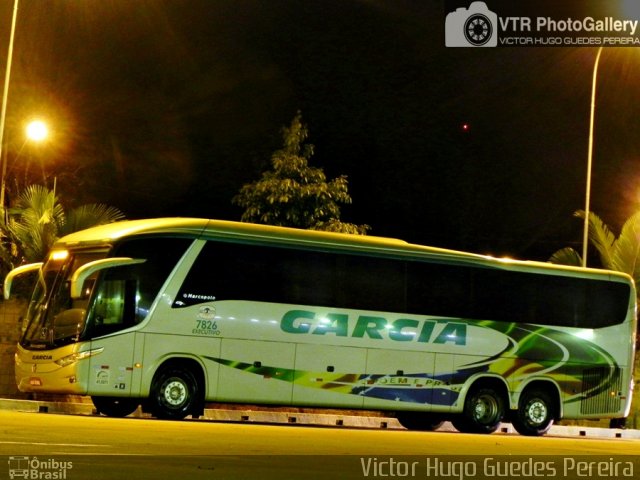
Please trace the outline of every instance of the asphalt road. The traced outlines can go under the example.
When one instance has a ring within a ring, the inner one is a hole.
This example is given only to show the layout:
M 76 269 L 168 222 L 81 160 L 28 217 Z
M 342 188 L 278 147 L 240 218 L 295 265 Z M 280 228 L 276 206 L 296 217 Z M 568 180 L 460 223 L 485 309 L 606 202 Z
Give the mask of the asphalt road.
M 163 479 L 168 478 L 201 479 L 286 479 L 394 477 L 411 478 L 504 478 L 499 469 L 507 469 L 508 477 L 528 477 L 522 473 L 538 473 L 531 478 L 624 478 L 631 467 L 634 478 L 640 474 L 640 440 L 542 437 L 530 438 L 508 434 L 478 435 L 444 432 L 425 433 L 408 431 L 244 424 L 201 421 L 175 422 L 136 418 L 116 419 L 105 417 L 0 411 L 0 455 L 4 455 L 7 463 L 0 465 L 0 478 L 21 478 L 102 479 Z M 600 475 L 594 468 L 604 469 L 618 475 Z M 589 455 L 586 462 L 578 455 Z

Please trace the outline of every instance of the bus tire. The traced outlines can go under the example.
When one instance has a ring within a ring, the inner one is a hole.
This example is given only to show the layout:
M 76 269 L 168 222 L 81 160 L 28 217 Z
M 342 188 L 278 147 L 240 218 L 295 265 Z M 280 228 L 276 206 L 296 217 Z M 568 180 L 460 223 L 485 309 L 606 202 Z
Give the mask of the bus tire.
M 154 380 L 151 391 L 151 395 L 152 413 L 158 418 L 176 420 L 180 420 L 191 414 L 197 414 L 197 407 L 200 403 L 199 399 L 201 395 L 199 383 L 191 370 L 177 366 L 164 369 L 158 374 Z
M 524 392 L 520 398 L 518 408 L 513 417 L 512 424 L 516 431 L 522 435 L 529 436 L 542 436 L 550 429 L 553 424 L 555 416 L 555 403 L 551 395 L 545 390 L 533 388 Z
M 479 433 L 488 434 L 496 431 L 504 417 L 505 412 L 504 401 L 503 397 L 495 390 L 489 387 L 471 388 L 466 397 L 463 412 L 452 420 L 453 426 L 459 431 L 465 433 Z
M 91 399 L 98 413 L 111 417 L 126 417 L 135 411 L 138 407 L 140 403 L 139 399 L 131 398 L 114 397 L 96 396 L 92 396 Z
M 408 430 L 427 431 L 433 431 L 438 429 L 445 422 L 439 415 L 430 413 L 420 412 L 398 412 L 396 416 L 399 423 Z

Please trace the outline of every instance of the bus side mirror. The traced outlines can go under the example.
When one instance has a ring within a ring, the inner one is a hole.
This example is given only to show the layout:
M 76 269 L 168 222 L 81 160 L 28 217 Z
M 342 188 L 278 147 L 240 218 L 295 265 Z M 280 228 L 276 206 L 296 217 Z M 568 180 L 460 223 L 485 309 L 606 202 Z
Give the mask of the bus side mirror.
M 14 277 L 33 271 L 38 270 L 42 267 L 43 263 L 39 262 L 25 265 L 18 267 L 12 270 L 6 275 L 4 285 L 4 299 L 7 300 L 10 298 L 11 288 Z
M 86 280 L 93 274 L 102 270 L 120 266 L 124 266 L 138 264 L 145 262 L 147 259 L 136 259 L 128 257 L 114 257 L 112 258 L 107 258 L 87 263 L 78 268 L 74 273 L 71 279 L 70 293 L 71 299 L 79 299 L 83 297 L 83 287 Z

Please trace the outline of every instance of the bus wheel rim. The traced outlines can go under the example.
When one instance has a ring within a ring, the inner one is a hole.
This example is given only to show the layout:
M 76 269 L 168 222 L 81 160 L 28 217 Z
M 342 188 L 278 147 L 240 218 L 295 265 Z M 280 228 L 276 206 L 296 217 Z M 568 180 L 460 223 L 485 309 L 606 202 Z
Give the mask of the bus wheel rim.
M 178 406 L 184 403 L 187 397 L 187 390 L 184 384 L 177 380 L 172 380 L 165 385 L 164 392 L 164 398 L 167 403 L 172 406 Z
M 548 413 L 547 406 L 543 401 L 539 400 L 533 400 L 529 405 L 527 411 L 527 415 L 532 424 L 538 425 L 542 424 L 546 420 Z
M 492 397 L 485 395 L 478 398 L 474 406 L 474 416 L 476 421 L 483 423 L 487 423 L 491 421 L 495 418 L 497 414 L 498 408 L 497 402 Z

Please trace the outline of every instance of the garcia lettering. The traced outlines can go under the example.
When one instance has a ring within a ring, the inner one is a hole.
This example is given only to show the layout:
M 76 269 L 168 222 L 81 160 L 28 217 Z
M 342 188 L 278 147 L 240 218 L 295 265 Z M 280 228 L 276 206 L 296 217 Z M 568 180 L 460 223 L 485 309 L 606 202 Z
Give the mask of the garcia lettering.
M 379 316 L 361 315 L 356 318 L 349 318 L 348 314 L 332 313 L 319 317 L 314 312 L 303 310 L 291 310 L 284 314 L 280 323 L 281 330 L 287 333 L 295 334 L 332 335 L 339 337 L 366 338 L 377 340 L 389 339 L 400 342 L 415 341 L 423 343 L 466 345 L 467 327 L 466 323 L 444 320 L 420 320 L 401 318 L 391 321 Z

